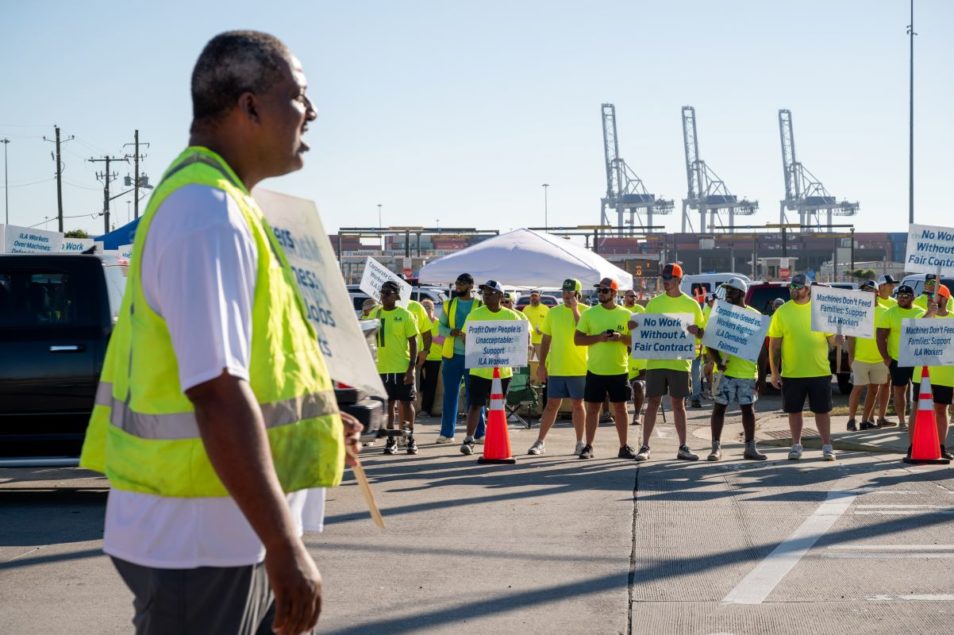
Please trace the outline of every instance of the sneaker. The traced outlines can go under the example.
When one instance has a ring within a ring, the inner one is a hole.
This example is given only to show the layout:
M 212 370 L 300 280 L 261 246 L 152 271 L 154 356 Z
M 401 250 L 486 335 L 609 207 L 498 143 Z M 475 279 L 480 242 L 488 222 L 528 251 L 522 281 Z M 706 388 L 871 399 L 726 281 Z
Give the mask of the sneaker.
M 877 429 L 878 425 L 873 421 L 863 421 L 860 426 L 860 430 L 866 430 Z
M 388 437 L 386 443 L 384 450 L 384 454 L 392 455 L 396 454 L 397 450 L 397 443 L 395 437 Z
M 642 445 L 639 451 L 635 457 L 635 461 L 639 462 L 648 461 L 651 456 L 651 452 L 650 447 L 646 445 Z
M 634 416 L 630 424 L 630 425 L 637 426 L 641 425 L 640 419 L 638 416 Z
M 581 440 L 581 441 L 576 442 L 575 449 L 573 453 L 574 455 L 579 456 L 582 452 L 583 450 L 586 446 L 585 442 Z
M 406 442 L 406 453 L 409 455 L 416 455 L 418 452 L 418 447 L 414 438 L 413 435 L 408 435 Z
M 906 452 L 906 458 L 911 459 L 912 455 L 912 447 L 913 446 L 909 445 Z
M 945 444 L 940 446 L 940 451 L 941 457 L 950 460 L 954 460 L 954 455 L 947 451 Z
M 475 437 L 474 441 L 475 441 L 476 444 L 484 445 L 485 436 L 481 436 L 479 437 Z
M 880 417 L 877 422 L 878 428 L 894 427 L 898 424 L 896 422 L 890 421 L 883 417 Z
M 636 455 L 634 449 L 628 445 L 623 445 L 619 450 L 618 454 L 618 458 L 627 459 L 634 460 Z
M 823 445 L 822 449 L 823 455 L 823 460 L 828 461 L 835 461 L 837 457 L 832 445 Z
M 694 408 L 702 408 L 701 400 L 697 399 L 692 399 L 691 402 L 691 407 Z
M 376 440 L 384 438 L 388 436 L 387 433 L 386 429 L 382 427 L 380 427 L 377 431 L 375 438 Z
M 687 445 L 683 445 L 679 447 L 679 449 L 676 458 L 680 460 L 693 461 L 697 461 L 699 457 L 690 450 Z
M 591 445 L 588 444 L 584 446 L 579 455 L 579 459 L 588 459 L 593 458 L 593 449 Z
M 713 442 L 712 446 L 712 450 L 707 457 L 707 461 L 719 461 L 721 458 L 721 446 L 719 442 Z
M 800 460 L 802 456 L 803 450 L 803 446 L 800 444 L 796 444 L 792 446 L 792 447 L 788 455 L 788 460 Z
M 849 419 L 847 423 L 847 431 L 857 431 L 858 429 L 856 425 L 856 421 L 853 419 Z M 865 426 L 864 422 L 862 425 Z
M 475 442 L 473 438 L 466 438 L 460 447 L 460 452 L 464 455 L 472 455 L 474 452 Z
M 436 444 L 452 444 L 457 442 L 454 436 L 448 437 L 441 435 L 439 435 L 436 440 Z
M 746 444 L 743 456 L 744 459 L 753 460 L 767 460 L 767 455 L 759 452 L 756 445 L 754 441 L 747 443 Z
M 545 452 L 544 441 L 536 440 L 527 451 L 527 455 L 540 455 Z

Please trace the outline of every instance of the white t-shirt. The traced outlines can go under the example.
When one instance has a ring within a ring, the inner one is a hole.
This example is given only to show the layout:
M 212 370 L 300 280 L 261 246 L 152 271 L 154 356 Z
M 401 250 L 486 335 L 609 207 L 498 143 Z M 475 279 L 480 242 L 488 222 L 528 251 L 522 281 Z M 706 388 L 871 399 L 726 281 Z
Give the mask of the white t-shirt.
M 172 192 L 152 219 L 142 259 L 142 287 L 149 306 L 166 321 L 177 360 L 180 382 L 183 390 L 217 377 L 223 373 L 249 380 L 251 321 L 258 257 L 255 242 L 236 203 L 222 191 L 201 185 L 189 185 Z M 139 565 L 160 568 L 181 568 L 242 566 L 259 562 L 264 558 L 264 547 L 232 498 L 172 498 L 112 489 L 107 502 L 104 537 L 105 553 Z M 313 489 L 288 494 L 288 504 L 300 530 L 320 531 L 323 524 L 325 489 Z

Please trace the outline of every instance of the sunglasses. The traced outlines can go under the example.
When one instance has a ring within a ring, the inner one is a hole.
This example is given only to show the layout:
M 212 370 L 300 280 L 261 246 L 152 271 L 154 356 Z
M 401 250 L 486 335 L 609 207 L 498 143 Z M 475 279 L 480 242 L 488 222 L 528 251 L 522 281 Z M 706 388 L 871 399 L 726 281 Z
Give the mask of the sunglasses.
M 797 290 L 799 289 L 806 288 L 806 285 L 796 284 L 790 284 L 790 288 L 793 289 Z
M 380 296 L 384 296 L 398 294 L 398 292 L 397 291 L 389 290 L 384 290 L 380 291 Z
M 598 293 L 609 293 L 614 290 L 611 288 L 604 288 L 600 287 L 602 288 L 598 288 Z

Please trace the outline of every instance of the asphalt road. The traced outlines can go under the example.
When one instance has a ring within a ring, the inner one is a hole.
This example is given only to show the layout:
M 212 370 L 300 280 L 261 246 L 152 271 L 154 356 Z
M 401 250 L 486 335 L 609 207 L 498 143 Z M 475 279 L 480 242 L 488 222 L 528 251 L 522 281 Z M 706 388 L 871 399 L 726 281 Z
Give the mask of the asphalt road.
M 512 425 L 511 439 L 518 461 L 515 466 L 480 466 L 453 447 L 432 445 L 438 425 L 423 421 L 418 434 L 422 449 L 418 456 L 383 456 L 380 446 L 366 449 L 364 462 L 387 522 L 386 530 L 376 529 L 352 480 L 330 493 L 325 532 L 306 536 L 325 579 L 326 599 L 320 633 L 844 633 L 949 632 L 954 614 L 951 566 L 954 560 L 954 475 L 949 466 L 907 466 L 896 455 L 842 452 L 835 463 L 821 462 L 819 450 L 808 450 L 800 463 L 786 460 L 787 449 L 765 447 L 769 462 L 741 462 L 741 446 L 728 442 L 722 463 L 674 461 L 677 443 L 671 420 L 654 435 L 652 461 L 641 465 L 615 458 L 617 443 L 612 425 L 600 426 L 594 459 L 585 462 L 569 455 L 574 442 L 569 423 L 558 423 L 542 457 L 521 456 L 537 434 Z M 100 480 L 61 470 L 0 471 L 0 623 L 4 632 L 130 633 L 131 597 L 100 550 L 105 494 Z M 691 426 L 697 431 L 707 423 L 705 411 L 692 411 Z M 724 440 L 735 440 L 739 417 L 729 417 Z M 775 404 L 765 399 L 759 409 L 771 410 Z

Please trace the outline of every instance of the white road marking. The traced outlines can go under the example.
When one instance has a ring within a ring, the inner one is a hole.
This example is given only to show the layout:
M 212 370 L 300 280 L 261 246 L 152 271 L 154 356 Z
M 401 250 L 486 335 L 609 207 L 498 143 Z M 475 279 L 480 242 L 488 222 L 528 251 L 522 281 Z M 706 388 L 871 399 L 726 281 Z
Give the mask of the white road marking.
M 828 547 L 829 550 L 854 551 L 949 551 L 954 551 L 954 544 L 925 544 L 921 545 L 913 544 L 905 544 L 901 545 L 895 544 L 886 544 L 884 545 L 854 545 L 832 546 Z
M 821 553 L 821 557 L 832 559 L 876 559 L 880 560 L 899 559 L 954 559 L 954 553 L 931 553 L 927 552 L 897 553 L 840 553 L 836 552 L 830 553 Z
M 934 544 L 912 545 L 887 545 L 853 545 L 831 546 L 820 555 L 825 558 L 842 559 L 954 559 L 954 544 L 940 545 Z
M 918 601 L 945 601 L 947 602 L 954 601 L 954 595 L 950 594 L 911 594 L 909 595 L 900 595 L 896 596 L 888 595 L 878 595 L 868 598 L 868 601 L 893 601 L 897 600 Z
M 858 504 L 855 509 L 873 509 L 894 508 L 903 509 L 901 508 L 920 509 L 924 508 L 929 509 L 950 509 L 949 507 L 945 506 L 925 504 Z
M 825 501 L 785 540 L 781 543 L 728 593 L 721 602 L 731 604 L 761 604 L 771 593 L 778 584 L 828 529 L 846 512 L 857 497 L 857 493 L 845 491 L 830 491 Z
M 853 512 L 854 515 L 911 515 L 920 514 L 924 515 L 935 514 L 940 514 L 945 515 L 954 514 L 954 510 L 948 509 L 937 509 L 933 510 L 915 509 L 909 509 L 905 510 L 897 509 L 891 510 L 862 510 Z

